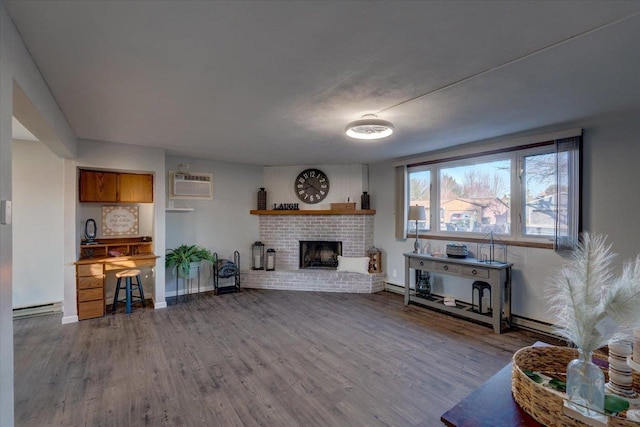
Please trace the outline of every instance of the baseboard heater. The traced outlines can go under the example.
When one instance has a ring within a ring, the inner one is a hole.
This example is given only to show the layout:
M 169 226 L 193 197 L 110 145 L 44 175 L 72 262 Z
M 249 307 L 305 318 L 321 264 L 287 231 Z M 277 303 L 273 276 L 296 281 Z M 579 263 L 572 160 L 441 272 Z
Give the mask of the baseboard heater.
M 404 294 L 404 285 L 400 285 L 389 282 L 385 282 L 385 290 L 388 291 L 400 294 Z
M 544 334 L 558 339 L 563 339 L 554 333 L 554 325 L 552 324 L 529 318 L 512 314 L 511 319 L 513 325 L 519 328 L 525 329 Z M 385 281 L 385 290 L 393 293 L 404 294 L 404 286 Z
M 62 302 L 54 302 L 50 303 L 30 306 L 21 307 L 13 309 L 13 318 L 15 319 L 34 316 L 62 313 Z
M 549 323 L 517 315 L 512 314 L 511 318 L 512 324 L 520 328 L 529 330 L 547 335 L 553 337 L 557 339 L 564 339 L 554 333 L 555 327 L 554 325 Z

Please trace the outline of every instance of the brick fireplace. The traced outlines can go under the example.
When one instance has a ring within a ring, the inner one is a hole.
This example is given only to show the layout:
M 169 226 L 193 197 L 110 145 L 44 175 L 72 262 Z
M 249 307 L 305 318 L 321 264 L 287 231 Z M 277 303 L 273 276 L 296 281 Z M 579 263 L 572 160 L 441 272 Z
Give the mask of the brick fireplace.
M 338 241 L 312 240 L 313 241 L 299 241 L 299 269 L 336 269 L 338 265 L 338 256 L 342 255 L 342 242 Z
M 367 274 L 344 272 L 326 269 L 300 269 L 300 241 L 328 241 L 341 242 L 343 256 L 366 257 L 366 251 L 373 246 L 373 214 L 356 211 L 349 213 L 333 213 L 329 211 L 304 211 L 281 213 L 274 211 L 251 211 L 259 215 L 259 239 L 266 247 L 276 249 L 276 271 L 250 270 L 242 271 L 242 287 L 252 288 L 300 290 L 363 293 L 371 293 L 381 291 L 384 286 L 384 273 Z

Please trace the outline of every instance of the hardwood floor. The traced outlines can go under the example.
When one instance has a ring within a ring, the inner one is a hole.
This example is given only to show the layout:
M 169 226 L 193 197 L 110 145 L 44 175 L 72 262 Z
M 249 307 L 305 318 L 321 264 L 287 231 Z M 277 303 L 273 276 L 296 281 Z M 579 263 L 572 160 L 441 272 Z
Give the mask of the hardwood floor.
M 496 336 L 491 329 L 416 306 L 404 307 L 402 296 L 386 292 L 371 295 L 257 290 L 218 296 L 208 293 L 160 310 L 138 308 L 129 316 L 123 313 L 61 326 L 59 315 L 15 320 L 15 426 L 438 426 L 440 416 L 505 365 L 517 349 L 547 338 L 520 329 Z

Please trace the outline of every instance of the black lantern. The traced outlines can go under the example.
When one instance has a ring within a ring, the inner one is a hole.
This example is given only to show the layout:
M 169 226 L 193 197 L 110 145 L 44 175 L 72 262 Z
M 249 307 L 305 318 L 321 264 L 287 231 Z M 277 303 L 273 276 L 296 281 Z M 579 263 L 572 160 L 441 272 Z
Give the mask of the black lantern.
M 264 244 L 257 240 L 252 246 L 252 270 L 264 270 Z
M 275 262 L 276 252 L 273 248 L 269 248 L 266 252 L 266 262 L 265 262 L 267 271 L 274 271 L 275 269 Z

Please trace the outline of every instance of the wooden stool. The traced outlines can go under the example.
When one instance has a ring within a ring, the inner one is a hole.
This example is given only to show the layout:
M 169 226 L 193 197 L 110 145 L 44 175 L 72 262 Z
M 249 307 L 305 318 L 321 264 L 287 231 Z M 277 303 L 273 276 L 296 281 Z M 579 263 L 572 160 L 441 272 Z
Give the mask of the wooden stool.
M 116 273 L 117 280 L 117 284 L 112 307 L 112 312 L 116 311 L 118 301 L 119 302 L 126 302 L 126 313 L 131 314 L 131 304 L 139 302 L 145 307 L 144 294 L 140 276 L 140 270 L 133 269 L 131 270 L 124 270 Z M 119 293 L 120 289 L 124 289 L 126 293 L 126 298 L 122 300 L 118 300 Z M 133 300 L 132 291 L 136 289 L 140 295 Z M 132 283 L 132 277 L 136 278 L 137 283 Z M 125 278 L 125 285 L 122 284 L 122 278 Z

